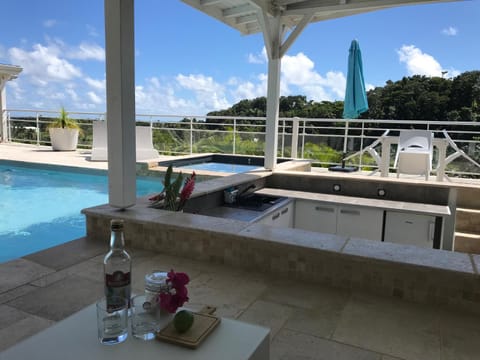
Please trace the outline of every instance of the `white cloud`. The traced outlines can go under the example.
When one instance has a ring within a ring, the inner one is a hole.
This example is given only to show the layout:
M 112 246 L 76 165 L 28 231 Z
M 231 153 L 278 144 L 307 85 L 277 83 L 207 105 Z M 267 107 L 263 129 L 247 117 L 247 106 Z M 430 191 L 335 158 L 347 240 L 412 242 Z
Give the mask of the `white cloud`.
M 413 45 L 403 45 L 398 52 L 400 62 L 405 63 L 409 75 L 441 76 L 441 73 L 443 69 L 439 62 L 432 56 L 428 54 L 424 53 L 418 48 Z
M 203 111 L 194 102 L 183 99 L 176 94 L 170 84 L 163 84 L 157 77 L 154 77 L 146 79 L 145 85 L 139 85 L 135 88 L 137 112 L 141 111 L 153 113 L 178 114 L 203 114 L 207 111 Z
M 61 52 L 58 46 L 54 44 L 46 46 L 39 44 L 35 44 L 32 50 L 28 51 L 15 47 L 8 50 L 9 57 L 11 62 L 23 68 L 23 75 L 28 77 L 34 83 L 38 85 L 44 86 L 51 82 L 65 81 L 80 77 L 82 73 L 80 69 L 65 59 L 61 58 Z
M 264 46 L 260 54 L 251 54 L 253 53 L 248 54 L 248 63 L 257 64 L 264 64 L 266 63 L 268 59 L 266 49 Z
M 92 91 L 90 91 L 86 93 L 91 102 L 93 102 L 95 104 L 100 104 L 104 103 L 104 99 L 99 96 Z
M 251 99 L 259 97 L 266 96 L 267 92 L 267 83 L 268 79 L 266 74 L 261 74 L 257 76 L 256 82 L 250 81 L 245 81 L 241 79 L 231 78 L 227 84 L 234 88 L 231 91 L 234 98 L 233 101 L 235 103 L 243 99 Z
M 77 47 L 73 48 L 68 51 L 67 56 L 68 58 L 75 59 L 86 60 L 91 59 L 101 61 L 105 61 L 105 52 L 104 48 L 96 44 L 87 43 L 83 42 Z
M 344 99 L 346 79 L 342 72 L 334 71 L 328 71 L 324 77 L 316 71 L 314 66 L 314 62 L 303 53 L 301 52 L 293 56 L 285 55 L 282 60 L 282 95 L 290 95 L 305 94 L 310 99 L 317 101 L 332 101 L 336 99 Z
M 86 25 L 87 32 L 90 36 L 95 37 L 99 37 L 99 34 L 97 30 L 93 25 L 87 24 Z
M 48 19 L 44 21 L 43 22 L 43 26 L 47 28 L 49 28 L 53 27 L 57 24 L 57 20 L 53 19 Z
M 180 74 L 175 77 L 177 82 L 182 88 L 193 91 L 196 100 L 201 108 L 209 108 L 212 110 L 223 109 L 231 105 L 227 100 L 225 96 L 225 90 L 223 86 L 213 80 L 213 78 L 200 74 L 195 75 L 191 74 L 187 76 Z
M 84 80 L 90 87 L 98 91 L 105 91 L 106 89 L 106 79 L 99 80 L 90 78 L 91 77 L 86 77 Z
M 456 36 L 458 33 L 458 29 L 454 27 L 450 26 L 448 28 L 442 29 L 442 34 L 449 36 Z

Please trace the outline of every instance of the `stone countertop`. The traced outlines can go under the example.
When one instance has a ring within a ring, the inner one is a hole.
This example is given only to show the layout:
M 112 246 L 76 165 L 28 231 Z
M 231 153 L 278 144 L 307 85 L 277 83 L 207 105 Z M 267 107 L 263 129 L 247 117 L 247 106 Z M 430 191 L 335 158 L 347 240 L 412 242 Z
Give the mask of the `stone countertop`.
M 420 203 L 406 202 L 377 199 L 327 194 L 306 192 L 300 191 L 271 188 L 264 188 L 256 191 L 259 194 L 277 196 L 316 201 L 320 201 L 335 204 L 369 207 L 406 212 L 414 212 L 419 214 L 437 216 L 447 216 L 452 215 L 448 206 L 436 205 Z

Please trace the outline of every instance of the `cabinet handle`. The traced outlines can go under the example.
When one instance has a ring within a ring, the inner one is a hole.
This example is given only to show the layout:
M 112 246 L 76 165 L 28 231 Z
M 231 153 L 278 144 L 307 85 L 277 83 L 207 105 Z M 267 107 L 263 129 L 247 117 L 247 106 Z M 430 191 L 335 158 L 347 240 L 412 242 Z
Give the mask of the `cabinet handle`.
M 343 214 L 354 215 L 360 215 L 360 211 L 356 210 L 352 210 L 342 209 L 339 211 Z
M 276 220 L 278 217 L 279 219 L 280 213 L 277 213 L 272 216 L 272 220 Z
M 283 209 L 282 208 L 281 214 L 284 214 L 288 212 L 289 210 L 288 206 L 287 208 Z
M 435 223 L 433 222 L 429 222 L 428 227 L 428 239 L 429 241 L 433 241 L 434 239 L 435 227 Z
M 336 210 L 333 208 L 329 207 L 315 206 L 315 210 L 318 211 L 333 212 Z

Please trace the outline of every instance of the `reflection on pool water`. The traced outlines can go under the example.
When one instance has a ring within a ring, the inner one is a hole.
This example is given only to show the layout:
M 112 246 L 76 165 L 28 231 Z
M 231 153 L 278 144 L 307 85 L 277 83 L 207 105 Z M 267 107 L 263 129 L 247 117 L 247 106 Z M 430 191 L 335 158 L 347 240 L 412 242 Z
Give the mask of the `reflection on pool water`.
M 242 173 L 261 168 L 261 167 L 254 165 L 245 165 L 225 163 L 213 162 L 204 162 L 202 163 L 192 164 L 180 166 L 176 168 L 180 169 L 203 170 L 216 172 L 237 173 Z
M 59 167 L 19 166 L 11 162 L 0 162 L 0 212 L 1 216 L 0 227 L 0 263 L 85 236 L 85 218 L 80 212 L 83 208 L 108 203 L 108 179 L 105 172 L 73 169 Z M 143 178 L 137 178 L 137 195 L 141 196 L 161 191 L 162 186 L 161 179 Z

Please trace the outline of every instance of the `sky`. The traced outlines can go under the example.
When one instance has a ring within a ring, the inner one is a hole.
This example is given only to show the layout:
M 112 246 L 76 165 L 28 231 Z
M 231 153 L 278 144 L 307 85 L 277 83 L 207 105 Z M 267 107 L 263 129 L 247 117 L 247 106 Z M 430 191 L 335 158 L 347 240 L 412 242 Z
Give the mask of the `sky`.
M 464 1 L 402 7 L 309 24 L 282 59 L 281 95 L 305 95 L 309 101 L 327 101 L 344 100 L 349 45 L 353 39 L 357 39 L 361 49 L 367 90 L 411 75 L 439 76 L 454 77 L 466 71 L 480 70 L 480 0 Z M 135 0 L 135 56 L 136 110 L 138 114 L 176 115 L 204 115 L 213 110 L 226 109 L 241 100 L 266 96 L 267 80 L 267 64 L 262 34 L 245 35 L 178 0 Z M 0 10 L 3 15 L 0 24 L 0 63 L 20 66 L 24 69 L 17 79 L 7 83 L 7 108 L 56 110 L 63 106 L 69 111 L 104 112 L 106 108 L 105 97 L 105 64 L 104 13 L 103 0 L 0 0 Z

